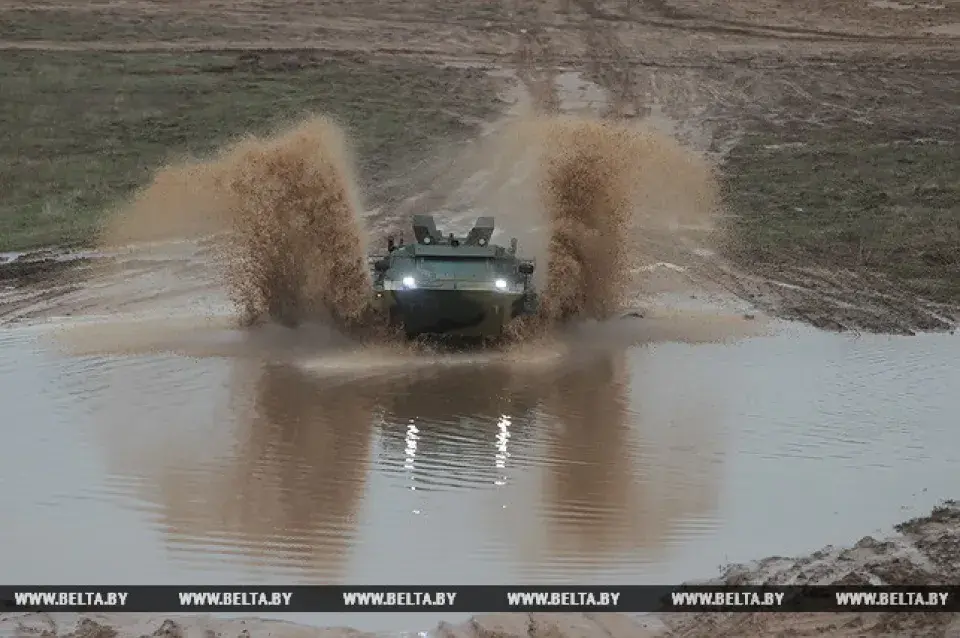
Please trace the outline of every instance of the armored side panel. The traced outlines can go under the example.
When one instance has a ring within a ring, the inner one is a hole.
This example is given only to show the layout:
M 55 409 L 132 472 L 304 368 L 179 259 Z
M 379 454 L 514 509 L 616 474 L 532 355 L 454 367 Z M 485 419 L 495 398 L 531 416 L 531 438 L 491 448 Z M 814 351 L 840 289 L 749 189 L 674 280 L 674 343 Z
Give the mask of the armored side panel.
M 466 240 L 466 244 L 472 246 L 478 245 L 483 246 L 489 245 L 495 226 L 495 222 L 493 217 L 479 217 L 475 225 L 468 235 Z
M 416 239 L 418 244 L 437 244 L 441 238 L 434 219 L 432 215 L 415 215 L 413 218 L 413 226 Z

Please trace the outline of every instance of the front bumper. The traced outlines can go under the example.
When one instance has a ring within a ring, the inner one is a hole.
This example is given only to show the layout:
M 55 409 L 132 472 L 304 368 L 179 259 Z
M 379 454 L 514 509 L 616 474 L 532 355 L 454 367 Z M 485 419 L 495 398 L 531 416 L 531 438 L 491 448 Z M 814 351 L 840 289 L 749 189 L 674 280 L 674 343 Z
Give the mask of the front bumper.
M 495 337 L 500 335 L 508 322 L 520 314 L 524 314 L 525 302 L 524 294 L 496 292 L 486 290 L 442 290 L 414 289 L 410 290 L 386 290 L 378 292 L 377 302 L 380 310 L 388 313 L 393 323 L 401 325 L 409 335 L 430 334 L 470 337 Z

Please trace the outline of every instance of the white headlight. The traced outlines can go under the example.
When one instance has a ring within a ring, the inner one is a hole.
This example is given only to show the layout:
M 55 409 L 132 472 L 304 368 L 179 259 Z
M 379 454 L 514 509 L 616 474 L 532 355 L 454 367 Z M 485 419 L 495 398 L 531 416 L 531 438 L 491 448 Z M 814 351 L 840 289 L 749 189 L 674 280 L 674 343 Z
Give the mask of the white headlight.
M 506 280 L 502 279 L 497 279 L 495 282 L 495 287 L 498 289 L 502 290 L 507 288 L 507 284 Z
M 405 287 L 410 288 L 416 288 L 416 280 L 411 276 L 407 276 L 402 279 L 402 283 Z

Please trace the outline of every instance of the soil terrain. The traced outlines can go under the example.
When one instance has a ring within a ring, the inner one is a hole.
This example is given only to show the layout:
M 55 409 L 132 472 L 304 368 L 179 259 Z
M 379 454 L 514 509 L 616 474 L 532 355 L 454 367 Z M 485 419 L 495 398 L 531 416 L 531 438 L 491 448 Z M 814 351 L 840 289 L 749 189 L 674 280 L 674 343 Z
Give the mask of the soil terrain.
M 241 0 L 237 2 L 134 0 L 10 0 L 0 9 L 4 139 L 0 168 L 0 250 L 89 243 L 107 208 L 119 204 L 164 161 L 207 151 L 226 140 L 317 110 L 342 119 L 356 140 L 366 202 L 383 216 L 436 180 L 435 159 L 505 109 L 502 86 L 519 77 L 541 111 L 571 110 L 576 99 L 597 115 L 660 121 L 681 139 L 717 159 L 726 192 L 724 233 L 714 241 L 720 256 L 704 260 L 695 276 L 775 314 L 829 328 L 901 333 L 952 328 L 960 301 L 960 156 L 955 132 L 960 128 L 960 5 L 955 2 L 851 1 L 584 0 L 415 2 Z M 46 260 L 32 267 L 3 256 L 4 286 L 26 283 L 19 275 L 60 269 Z

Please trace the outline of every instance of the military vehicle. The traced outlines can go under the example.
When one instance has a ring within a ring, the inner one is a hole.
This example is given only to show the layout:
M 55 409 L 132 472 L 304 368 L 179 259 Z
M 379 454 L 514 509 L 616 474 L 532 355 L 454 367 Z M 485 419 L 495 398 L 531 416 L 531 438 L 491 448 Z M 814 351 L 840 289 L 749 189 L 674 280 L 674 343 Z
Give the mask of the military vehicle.
M 500 338 L 509 322 L 521 316 L 537 313 L 538 297 L 532 281 L 535 265 L 533 259 L 522 259 L 517 256 L 517 238 L 511 239 L 509 247 L 494 245 L 491 241 L 495 225 L 493 217 L 480 217 L 465 237 L 444 236 L 438 231 L 433 215 L 416 215 L 412 218 L 415 242 L 407 244 L 392 237 L 387 237 L 387 254 L 373 258 L 374 308 L 388 317 L 390 324 L 402 328 L 408 338 L 430 335 L 488 341 Z

